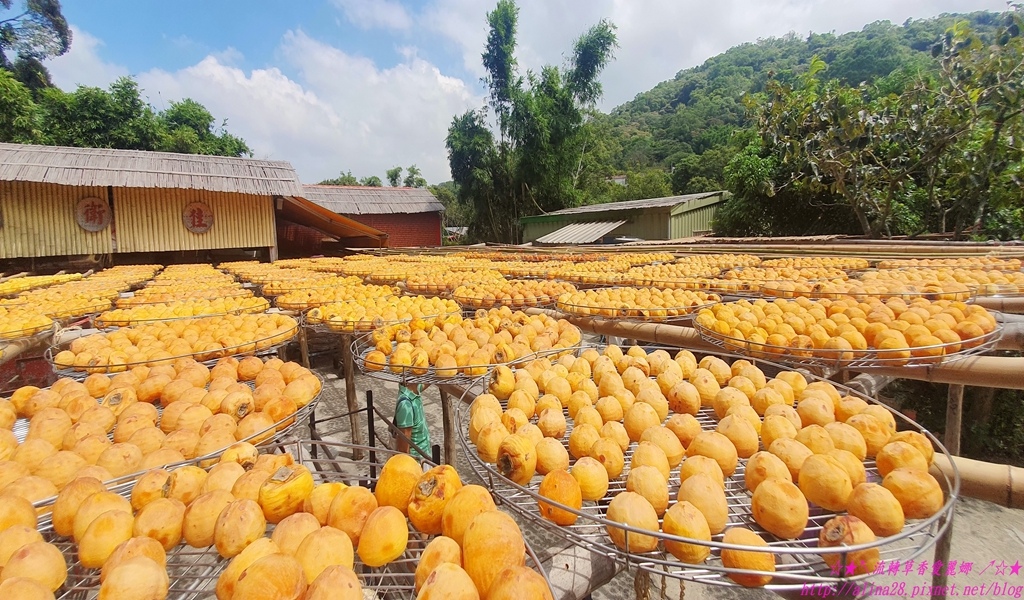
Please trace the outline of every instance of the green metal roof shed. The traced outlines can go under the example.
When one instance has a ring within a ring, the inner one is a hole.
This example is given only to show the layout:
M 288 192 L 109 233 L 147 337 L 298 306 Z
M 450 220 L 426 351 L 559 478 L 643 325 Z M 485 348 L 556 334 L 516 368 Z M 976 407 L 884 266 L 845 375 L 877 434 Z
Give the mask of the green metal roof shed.
M 522 218 L 523 242 L 539 245 L 593 244 L 620 237 L 630 237 L 645 240 L 663 240 L 687 237 L 709 231 L 718 206 L 729 197 L 729 192 L 717 191 L 697 194 L 581 206 Z

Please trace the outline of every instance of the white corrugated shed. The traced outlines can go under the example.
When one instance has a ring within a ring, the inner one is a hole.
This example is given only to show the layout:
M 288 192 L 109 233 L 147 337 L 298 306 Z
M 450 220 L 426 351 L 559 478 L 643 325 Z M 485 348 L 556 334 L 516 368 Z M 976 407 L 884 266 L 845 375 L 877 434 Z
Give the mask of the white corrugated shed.
M 572 223 L 539 238 L 535 242 L 539 244 L 587 244 L 596 242 L 626 222 L 625 220 L 612 221 Z

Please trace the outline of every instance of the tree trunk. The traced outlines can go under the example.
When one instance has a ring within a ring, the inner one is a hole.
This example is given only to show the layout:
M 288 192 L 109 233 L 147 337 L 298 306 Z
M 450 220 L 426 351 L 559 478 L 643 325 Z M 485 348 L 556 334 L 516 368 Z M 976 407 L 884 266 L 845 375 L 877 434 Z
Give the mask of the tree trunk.
M 871 224 L 868 219 L 861 206 L 854 201 L 851 202 L 851 206 L 864 234 L 870 237 L 877 237 L 874 233 Z

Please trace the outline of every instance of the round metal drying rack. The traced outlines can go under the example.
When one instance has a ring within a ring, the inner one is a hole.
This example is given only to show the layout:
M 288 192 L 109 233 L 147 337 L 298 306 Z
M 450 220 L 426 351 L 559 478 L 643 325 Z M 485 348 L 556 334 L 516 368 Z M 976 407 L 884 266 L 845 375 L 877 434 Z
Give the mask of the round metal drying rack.
M 747 527 L 765 539 L 769 546 L 762 548 L 724 543 L 722 534 L 713 535 L 710 542 L 637 528 L 608 520 L 606 514 L 610 498 L 626 489 L 625 483 L 632 454 L 637 444 L 633 441 L 625 453 L 625 468 L 620 476 L 609 481 L 609 492 L 598 502 L 585 501 L 579 510 L 542 497 L 538 491 L 542 477 L 536 474 L 527 485 L 520 485 L 501 475 L 495 466 L 480 459 L 475 446 L 468 438 L 469 403 L 473 396 L 486 391 L 486 378 L 480 378 L 465 391 L 462 401 L 455 403 L 458 438 L 476 477 L 507 507 L 525 520 L 591 552 L 608 557 L 627 568 L 636 568 L 655 575 L 719 586 L 740 587 L 729 575 L 771 575 L 773 580 L 764 588 L 777 591 L 802 591 L 806 584 L 839 585 L 871 578 L 872 573 L 844 576 L 843 569 L 837 574 L 822 559 L 823 554 L 838 555 L 841 567 L 851 563 L 850 554 L 868 548 L 877 548 L 882 559 L 904 561 L 918 557 L 932 547 L 951 525 L 952 514 L 959 494 L 960 479 L 954 463 L 951 478 L 943 474 L 941 482 L 946 495 L 943 507 L 929 518 L 908 522 L 900 533 L 865 544 L 827 548 L 817 547 L 818 534 L 835 513 L 813 506 L 803 535 L 793 540 L 780 539 L 765 530 L 753 519 L 750 493 L 745 489 L 744 476 L 747 459 L 739 459 L 736 471 L 725 480 L 729 525 Z M 731 568 L 722 565 L 721 549 L 731 549 L 775 554 L 776 570 L 772 572 Z M 926 436 L 940 454 L 952 462 L 950 455 L 935 436 L 900 413 L 848 387 L 830 382 L 843 393 L 886 408 L 905 426 Z M 658 550 L 646 553 L 627 552 L 614 544 L 607 533 L 610 528 L 622 530 L 628 548 L 630 535 L 653 536 L 659 540 Z M 700 565 L 679 561 L 663 548 L 666 541 L 698 545 L 710 548 L 710 554 Z M 541 516 L 538 509 L 539 500 L 577 516 L 576 524 L 559 526 Z M 714 430 L 718 420 L 710 408 L 702 408 L 696 416 L 703 431 Z M 868 482 L 880 482 L 881 478 L 872 459 L 864 462 Z M 755 365 L 773 374 L 787 367 L 757 359 Z M 567 428 L 560 440 L 567 450 L 573 422 L 564 408 Z M 679 485 L 679 469 L 672 469 L 668 484 L 670 489 Z M 745 358 L 733 354 L 701 352 L 727 359 Z M 807 381 L 825 381 L 808 373 Z
M 339 482 L 349 485 L 359 485 L 373 489 L 387 460 L 398 452 L 390 450 L 335 442 L 306 440 L 269 443 L 259 448 L 263 453 L 290 453 L 296 462 L 308 466 L 316 483 Z M 170 581 L 168 600 L 190 600 L 212 597 L 220 575 L 231 561 L 221 557 L 214 547 L 193 548 L 183 542 L 166 553 L 166 567 Z M 426 547 L 434 537 L 421 534 L 409 524 L 409 542 L 404 553 L 393 561 L 381 567 L 368 567 L 356 556 L 353 568 L 360 580 L 364 591 L 373 594 L 377 598 L 412 600 L 416 597 L 415 584 L 415 571 Z M 68 564 L 68 579 L 55 596 L 61 600 L 84 600 L 94 597 L 99 588 L 99 570 L 84 568 L 77 558 L 77 550 L 73 542 L 57 537 L 50 527 L 43 527 L 44 537 L 62 551 Z M 539 558 L 525 538 L 527 565 L 539 573 L 550 588 L 550 581 Z M 128 497 L 131 490 L 122 486 L 114 491 Z M 424 467 L 435 466 L 430 461 L 418 458 Z M 275 526 L 268 525 L 265 535 L 270 536 Z M 357 460 L 348 456 L 368 456 Z

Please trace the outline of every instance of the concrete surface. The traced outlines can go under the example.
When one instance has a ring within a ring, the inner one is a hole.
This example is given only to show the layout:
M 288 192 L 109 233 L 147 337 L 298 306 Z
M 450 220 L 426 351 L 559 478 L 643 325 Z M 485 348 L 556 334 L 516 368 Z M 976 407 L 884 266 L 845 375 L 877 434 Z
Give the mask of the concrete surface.
M 957 561 L 957 574 L 948 578 L 948 583 L 955 586 L 949 596 L 970 596 L 982 598 L 1021 598 L 1024 584 L 1024 567 L 1014 574 L 1012 566 L 1024 564 L 1024 511 L 1008 509 L 980 500 L 961 498 L 956 507 L 950 561 Z M 678 581 L 659 577 L 641 578 L 637 587 L 636 572 L 621 571 L 612 578 L 612 561 L 582 549 L 570 547 L 560 538 L 531 526 L 523 526 L 524 533 L 531 545 L 544 562 L 557 593 L 556 598 L 580 598 L 585 596 L 592 573 L 595 580 L 608 581 L 592 593 L 593 600 L 636 598 L 697 600 L 707 598 L 758 600 L 778 597 L 774 592 L 721 587 L 687 582 L 682 590 Z M 870 581 L 879 588 L 872 590 L 846 590 L 860 592 L 858 596 L 897 598 L 922 598 L 935 596 L 930 589 L 933 551 L 929 550 L 916 560 L 912 573 L 904 574 L 902 564 L 898 575 L 879 575 Z M 325 390 L 317 410 L 317 418 L 322 419 L 347 412 L 343 379 L 339 380 L 330 359 L 322 356 L 312 364 L 326 379 Z M 360 407 L 364 406 L 366 389 L 373 390 L 374 401 L 383 414 L 392 415 L 398 391 L 398 385 L 358 375 L 356 381 Z M 439 393 L 431 387 L 423 395 L 433 443 L 442 444 L 442 414 Z M 349 418 L 342 418 L 322 424 L 318 429 L 325 438 L 346 442 L 351 440 Z M 465 481 L 476 479 L 465 457 L 457 456 L 456 466 Z M 805 596 L 836 595 L 834 590 L 808 590 Z M 389 439 L 385 424 L 377 422 L 377 432 L 382 438 Z M 921 560 L 928 560 L 927 575 L 918 575 Z M 361 415 L 362 439 L 367 441 L 366 418 Z M 962 571 L 964 562 L 972 563 L 969 574 Z

